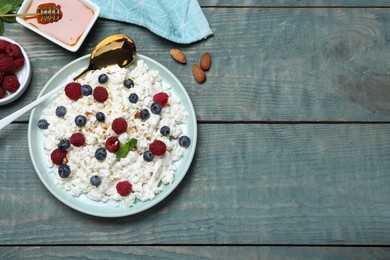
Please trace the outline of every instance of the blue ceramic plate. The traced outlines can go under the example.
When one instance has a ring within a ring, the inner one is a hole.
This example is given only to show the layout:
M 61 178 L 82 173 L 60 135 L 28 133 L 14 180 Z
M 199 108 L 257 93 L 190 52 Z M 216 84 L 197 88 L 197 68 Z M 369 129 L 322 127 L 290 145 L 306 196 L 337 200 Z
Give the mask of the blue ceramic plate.
M 159 63 L 150 58 L 137 53 L 135 63 L 140 59 L 144 60 L 151 70 L 155 70 L 159 71 L 162 80 L 170 84 L 175 95 L 181 99 L 182 104 L 189 115 L 183 128 L 183 133 L 190 137 L 191 141 L 190 147 L 186 149 L 184 155 L 180 160 L 176 162 L 177 170 L 173 183 L 169 185 L 163 185 L 163 191 L 152 200 L 142 202 L 137 200 L 133 207 L 126 207 L 118 206 L 113 200 L 106 203 L 93 201 L 82 195 L 78 197 L 74 197 L 68 192 L 56 184 L 55 176 L 49 173 L 46 163 L 48 154 L 43 150 L 44 137 L 41 130 L 37 127 L 37 123 L 45 109 L 51 101 L 50 98 L 32 110 L 29 122 L 28 133 L 28 139 L 30 156 L 35 169 L 42 182 L 51 193 L 58 199 L 70 207 L 81 212 L 95 216 L 106 217 L 117 217 L 126 216 L 138 213 L 147 209 L 157 204 L 165 198 L 177 187 L 184 177 L 188 170 L 192 161 L 195 151 L 197 140 L 197 125 L 195 112 L 191 100 L 181 82 L 169 70 Z M 88 66 L 90 55 L 86 55 L 70 63 L 58 72 L 50 79 L 41 92 L 39 97 L 47 93 L 59 85 L 64 85 L 72 80 L 71 76 L 80 72 Z

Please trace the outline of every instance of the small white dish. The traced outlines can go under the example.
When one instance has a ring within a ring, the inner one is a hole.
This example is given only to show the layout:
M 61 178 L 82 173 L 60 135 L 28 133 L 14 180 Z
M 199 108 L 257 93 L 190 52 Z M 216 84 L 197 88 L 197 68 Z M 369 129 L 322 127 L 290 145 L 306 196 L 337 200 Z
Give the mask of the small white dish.
M 30 62 L 27 54 L 23 48 L 16 42 L 13 40 L 6 37 L 1 37 L 0 35 L 0 40 L 4 40 L 10 43 L 11 43 L 15 44 L 19 46 L 23 55 L 25 63 L 23 67 L 15 73 L 19 81 L 20 85 L 19 89 L 16 92 L 12 93 L 7 93 L 6 96 L 1 99 L 0 100 L 0 105 L 3 105 L 8 104 L 14 101 L 20 97 L 25 91 L 28 87 L 30 82 L 32 72 Z
M 17 17 L 16 20 L 18 23 L 26 27 L 56 44 L 70 51 L 75 52 L 80 48 L 89 32 L 93 26 L 100 14 L 100 7 L 88 0 L 67 0 L 69 2 L 64 2 L 65 0 L 53 0 L 49 1 L 45 1 L 42 3 L 48 2 L 58 4 L 61 6 L 61 4 L 68 3 L 71 1 L 79 2 L 89 9 L 92 10 L 93 14 L 92 18 L 89 20 L 88 24 L 85 28 L 82 33 L 77 40 L 76 43 L 71 45 L 53 36 L 48 33 L 43 31 L 22 17 Z M 33 2 L 41 0 L 25 0 L 21 6 L 18 11 L 18 14 L 26 14 Z M 70 30 L 80 29 L 77 24 L 67 24 L 67 26 L 61 26 L 61 28 L 70 27 Z M 57 22 L 60 26 L 60 23 L 65 23 L 66 15 L 66 11 L 63 10 L 63 18 Z M 77 14 L 77 10 L 72 10 L 72 15 L 78 17 L 82 17 Z M 72 19 L 68 19 L 67 22 Z

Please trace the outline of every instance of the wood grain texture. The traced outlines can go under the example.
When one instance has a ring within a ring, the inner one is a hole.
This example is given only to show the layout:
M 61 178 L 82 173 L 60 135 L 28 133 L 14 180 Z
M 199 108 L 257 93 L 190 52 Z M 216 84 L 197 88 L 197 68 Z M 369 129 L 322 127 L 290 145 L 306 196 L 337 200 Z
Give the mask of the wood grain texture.
M 371 1 L 363 0 L 198 0 L 199 4 L 203 7 L 208 7 L 219 8 L 227 6 L 234 7 L 284 7 L 328 7 L 345 6 L 349 7 L 386 6 L 390 6 L 389 2 L 385 0 L 375 0 Z
M 25 124 L 13 124 L 0 132 L 0 157 L 2 161 L 0 168 L 0 244 L 141 244 L 263 244 L 388 245 L 390 241 L 390 140 L 389 135 L 390 125 L 386 124 L 285 125 L 239 124 L 203 124 L 199 125 L 199 140 L 195 157 L 189 172 L 176 190 L 165 200 L 151 209 L 137 215 L 115 219 L 107 219 L 88 216 L 70 209 L 52 196 L 45 188 L 35 173 L 29 158 Z
M 190 45 L 179 46 L 154 35 L 146 29 L 137 26 L 100 19 L 88 37 L 87 42 L 77 54 L 68 52 L 16 24 L 7 25 L 6 35 L 20 42 L 30 56 L 34 73 L 30 87 L 20 100 L 12 104 L 3 106 L 0 111 L 1 118 L 34 100 L 49 78 L 69 62 L 82 55 L 90 53 L 95 44 L 107 35 L 120 32 L 130 35 L 137 43 L 138 51 L 158 61 L 175 73 L 185 86 L 194 104 L 198 120 L 203 121 L 358 121 L 390 121 L 390 96 L 389 73 L 390 47 L 386 36 L 390 34 L 390 9 L 257 9 L 211 8 L 204 10 L 215 34 L 205 41 Z M 212 54 L 212 67 L 207 73 L 207 82 L 201 85 L 197 84 L 192 76 L 191 64 L 199 62 L 200 57 L 206 50 Z M 180 47 L 185 53 L 189 61 L 186 66 L 173 62 L 168 50 L 173 47 Z M 29 115 L 25 115 L 19 120 L 27 120 Z
M 13 259 L 73 259 L 77 258 L 84 259 L 190 259 L 260 259 L 272 259 L 276 260 L 291 259 L 331 259 L 335 260 L 362 259 L 388 259 L 390 256 L 390 252 L 388 248 L 369 247 L 365 248 L 347 247 L 260 247 L 247 246 L 243 247 L 238 246 L 226 247 L 216 247 L 166 246 L 121 246 L 75 247 L 71 246 L 63 247 L 53 247 L 49 246 L 45 247 L 36 246 L 32 247 L 14 247 L 10 248 L 4 247 L 0 247 L 0 258 L 4 260 Z

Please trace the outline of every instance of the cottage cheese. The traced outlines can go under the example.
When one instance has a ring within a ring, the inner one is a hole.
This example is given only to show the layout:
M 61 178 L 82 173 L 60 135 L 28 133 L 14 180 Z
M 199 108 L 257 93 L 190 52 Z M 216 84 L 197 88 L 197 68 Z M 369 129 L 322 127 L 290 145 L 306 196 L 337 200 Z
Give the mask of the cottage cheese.
M 103 103 L 96 102 L 92 95 L 83 97 L 76 101 L 70 100 L 63 91 L 56 95 L 43 113 L 43 118 L 49 122 L 49 128 L 41 131 L 45 135 L 43 147 L 47 152 L 47 166 L 51 174 L 55 175 L 59 186 L 67 190 L 74 196 L 86 195 L 90 200 L 105 202 L 112 200 L 116 201 L 119 206 L 132 206 L 137 200 L 142 201 L 151 200 L 162 191 L 162 186 L 173 182 L 176 169 L 175 164 L 182 156 L 185 149 L 178 144 L 178 139 L 183 133 L 183 128 L 187 114 L 179 100 L 172 91 L 171 86 L 161 80 L 158 71 L 149 70 L 148 66 L 140 59 L 136 65 L 129 69 L 114 66 L 90 72 L 77 81 L 83 84 L 88 84 L 93 87 L 101 85 L 105 86 L 109 93 L 109 98 Z M 83 133 L 86 139 L 85 145 L 81 147 L 70 146 L 66 160 L 71 170 L 71 175 L 65 179 L 58 176 L 58 166 L 53 164 L 50 158 L 50 154 L 57 146 L 60 140 L 69 139 L 72 134 L 78 132 Z M 107 157 L 102 161 L 95 159 L 95 151 L 100 147 L 105 147 L 105 140 L 111 136 L 117 136 L 122 144 L 133 138 L 137 138 L 137 149 L 130 152 L 125 158 L 117 159 L 115 154 L 107 151 Z M 153 95 L 159 92 L 166 92 L 169 96 L 168 104 L 164 107 L 159 115 L 151 113 L 147 121 L 134 117 L 137 112 L 144 108 L 150 109 Z M 148 162 L 143 159 L 143 154 L 148 148 L 149 144 L 157 139 L 163 141 L 167 147 L 167 152 L 162 156 L 154 156 L 153 162 Z M 128 123 L 127 132 L 117 135 L 111 128 L 111 122 L 117 117 L 124 117 Z M 127 196 L 121 196 L 116 190 L 116 183 L 125 180 L 129 181 L 132 185 L 132 192 Z M 86 116 L 87 122 L 84 127 L 77 126 L 74 122 L 75 117 L 80 114 Z M 57 117 L 54 112 L 58 106 L 65 106 L 67 112 L 64 117 Z M 89 178 L 94 175 L 98 175 L 101 179 L 101 184 L 97 187 L 91 185 Z M 107 74 L 110 78 L 106 84 L 99 84 L 98 77 L 103 73 Z M 123 81 L 128 78 L 134 80 L 134 87 L 129 89 L 123 86 Z M 170 126 L 170 136 L 162 136 L 159 129 L 163 126 Z M 140 99 L 134 104 L 130 102 L 128 97 L 132 93 L 136 93 Z M 105 122 L 98 122 L 95 116 L 97 112 L 103 112 L 105 116 Z

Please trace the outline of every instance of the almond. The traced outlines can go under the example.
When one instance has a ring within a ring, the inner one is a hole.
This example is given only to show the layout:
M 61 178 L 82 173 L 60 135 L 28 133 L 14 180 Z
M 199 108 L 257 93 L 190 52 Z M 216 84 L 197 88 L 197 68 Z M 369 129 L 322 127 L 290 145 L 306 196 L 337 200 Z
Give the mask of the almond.
M 204 71 L 196 64 L 193 64 L 192 68 L 193 74 L 193 75 L 195 79 L 198 83 L 202 83 L 206 80 L 206 76 Z
M 200 62 L 200 66 L 204 71 L 208 71 L 211 65 L 211 56 L 209 52 L 205 52 L 201 58 Z
M 179 62 L 180 63 L 185 64 L 187 60 L 186 61 L 186 57 L 183 52 L 178 49 L 172 49 L 171 48 L 170 53 L 173 59 Z

